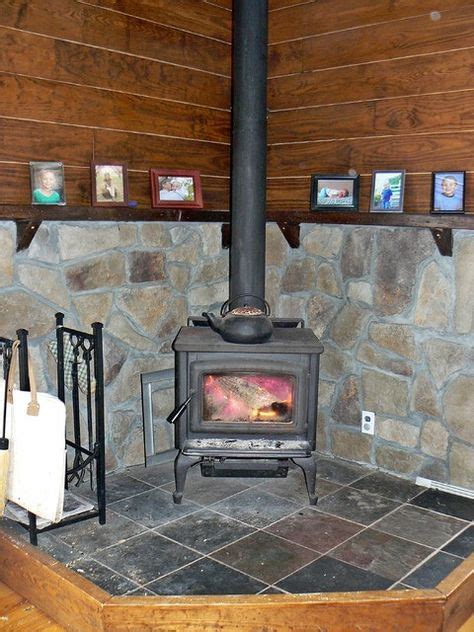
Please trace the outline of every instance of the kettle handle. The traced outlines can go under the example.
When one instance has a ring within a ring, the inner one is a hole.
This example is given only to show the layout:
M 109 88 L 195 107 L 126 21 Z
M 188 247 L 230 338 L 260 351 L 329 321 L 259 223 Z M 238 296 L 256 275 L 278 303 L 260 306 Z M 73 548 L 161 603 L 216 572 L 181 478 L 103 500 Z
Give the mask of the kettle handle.
M 265 316 L 270 316 L 271 310 L 268 302 L 260 297 L 256 295 L 250 294 L 244 294 L 236 296 L 232 299 L 226 300 L 222 305 L 220 311 L 220 316 L 225 316 L 231 309 L 232 304 L 239 299 L 246 297 L 250 297 L 258 299 L 262 303 L 264 311 Z

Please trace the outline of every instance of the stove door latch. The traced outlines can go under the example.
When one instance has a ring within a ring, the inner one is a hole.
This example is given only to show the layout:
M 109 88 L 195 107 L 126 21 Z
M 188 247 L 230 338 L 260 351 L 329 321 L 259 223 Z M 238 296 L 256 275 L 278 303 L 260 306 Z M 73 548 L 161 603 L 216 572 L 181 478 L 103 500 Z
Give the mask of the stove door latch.
M 187 408 L 191 400 L 195 393 L 192 391 L 188 398 L 171 412 L 166 419 L 170 424 L 174 424 L 184 412 Z

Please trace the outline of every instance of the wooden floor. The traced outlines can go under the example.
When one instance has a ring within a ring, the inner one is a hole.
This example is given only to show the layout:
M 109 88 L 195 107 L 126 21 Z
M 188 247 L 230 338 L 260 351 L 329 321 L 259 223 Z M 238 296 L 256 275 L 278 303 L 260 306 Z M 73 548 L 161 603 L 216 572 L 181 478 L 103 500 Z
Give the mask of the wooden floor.
M 29 632 L 64 632 L 65 629 L 54 622 L 45 614 L 17 593 L 4 584 L 0 582 L 0 630 L 3 632 L 13 631 L 18 632 L 22 631 Z

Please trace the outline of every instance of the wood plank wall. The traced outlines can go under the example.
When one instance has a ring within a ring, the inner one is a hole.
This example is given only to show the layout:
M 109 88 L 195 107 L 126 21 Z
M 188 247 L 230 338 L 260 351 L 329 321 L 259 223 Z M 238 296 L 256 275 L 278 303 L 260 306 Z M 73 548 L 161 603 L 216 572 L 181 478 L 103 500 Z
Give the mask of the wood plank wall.
M 351 168 L 361 174 L 360 211 L 368 211 L 372 170 L 406 169 L 405 211 L 411 213 L 429 213 L 431 190 L 431 172 L 439 170 L 467 170 L 467 209 L 474 212 L 474 85 L 472 79 L 474 64 L 474 2 L 467 0 L 298 0 L 270 0 L 269 48 L 269 176 L 268 207 L 274 210 L 308 210 L 311 173 L 347 173 Z
M 231 19 L 228 3 L 208 0 L 61 0 L 0 0 L 0 204 L 30 204 L 30 194 L 28 162 L 32 160 L 59 160 L 65 163 L 67 204 L 90 206 L 90 161 L 126 161 L 130 171 L 130 197 L 144 207 L 150 206 L 148 169 L 153 168 L 192 168 L 201 170 L 205 208 L 210 209 L 228 208 L 230 115 Z

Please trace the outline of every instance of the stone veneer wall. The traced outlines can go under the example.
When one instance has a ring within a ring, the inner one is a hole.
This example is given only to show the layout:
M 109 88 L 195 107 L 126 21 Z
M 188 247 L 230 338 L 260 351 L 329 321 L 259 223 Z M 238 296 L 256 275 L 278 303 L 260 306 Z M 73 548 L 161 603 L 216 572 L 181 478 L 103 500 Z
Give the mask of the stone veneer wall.
M 409 478 L 417 475 L 474 489 L 474 363 L 474 232 L 456 231 L 453 258 L 441 257 L 428 230 L 302 225 L 302 246 L 291 251 L 275 225 L 269 225 L 267 235 L 267 297 L 276 316 L 303 317 L 325 344 L 321 370 L 318 434 L 318 450 L 352 460 L 367 463 Z M 28 251 L 14 254 L 15 224 L 0 222 L 0 334 L 12 336 L 18 327 L 29 328 L 33 360 L 43 389 L 53 389 L 54 364 L 45 347 L 54 334 L 54 312 L 64 310 L 68 326 L 85 327 L 96 319 L 105 324 L 107 432 L 109 470 L 143 461 L 143 448 L 139 373 L 172 367 L 171 341 L 189 314 L 199 314 L 205 309 L 217 309 L 228 295 L 228 256 L 220 246 L 220 225 L 149 223 L 43 223 Z M 376 437 L 360 434 L 360 409 L 376 411 Z M 174 406 L 170 389 L 161 393 L 156 401 L 158 413 L 164 416 Z M 171 433 L 165 422 L 156 429 L 161 448 L 172 447 Z

